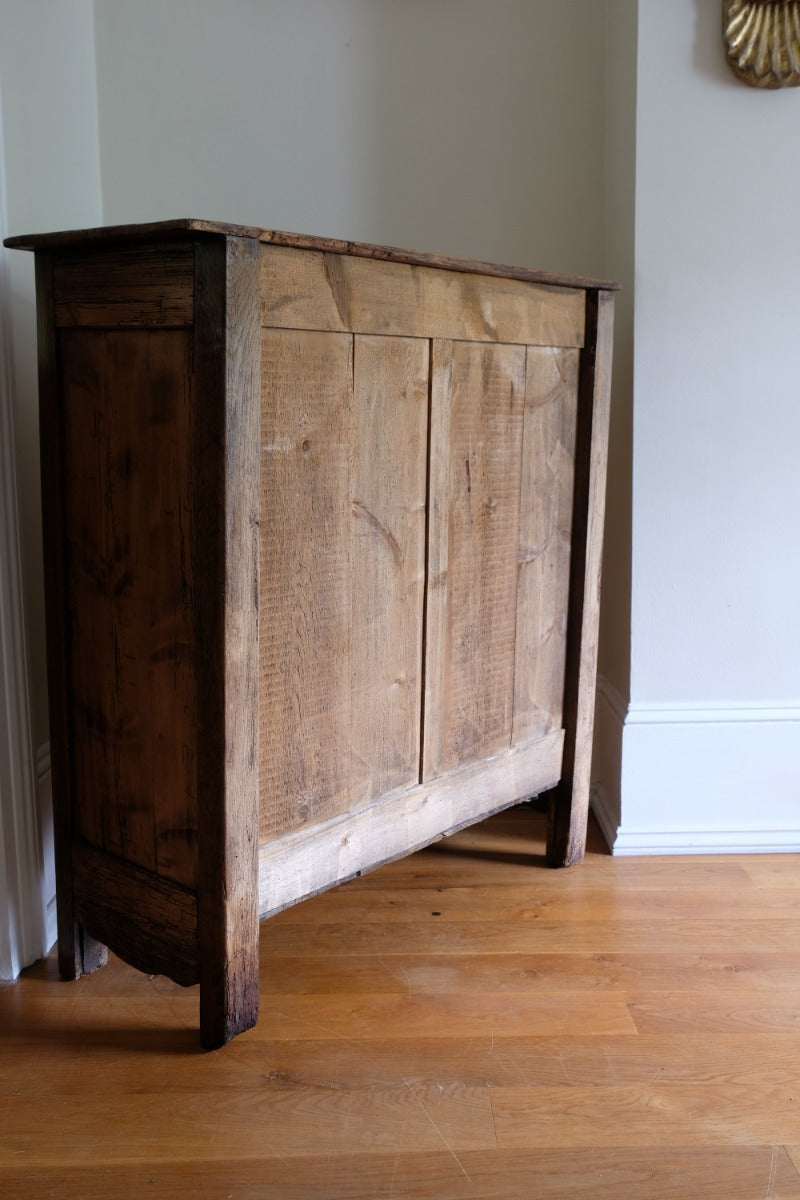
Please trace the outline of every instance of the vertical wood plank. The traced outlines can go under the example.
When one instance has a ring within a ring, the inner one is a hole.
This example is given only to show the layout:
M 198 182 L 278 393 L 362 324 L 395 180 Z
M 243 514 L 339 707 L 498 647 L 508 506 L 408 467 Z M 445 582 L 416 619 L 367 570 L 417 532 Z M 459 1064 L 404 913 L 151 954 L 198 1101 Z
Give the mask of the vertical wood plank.
M 521 487 L 513 732 L 514 745 L 562 726 L 574 471 L 574 450 L 579 354 L 577 350 L 528 347 L 526 359 L 526 394 Z
M 352 338 L 348 334 L 263 330 L 263 370 L 261 539 L 262 543 L 261 599 L 269 618 L 263 629 L 260 703 L 262 728 L 260 837 L 262 841 L 327 817 L 347 806 L 350 776 L 352 556 L 351 468 L 353 360 Z
M 429 342 L 425 339 L 355 337 L 352 448 L 352 545 L 351 772 L 351 803 L 363 802 L 418 781 L 421 702 L 422 624 L 425 553 L 425 527 Z
M 197 471 L 196 524 L 193 552 L 195 566 L 198 654 L 198 919 L 201 1040 L 206 1047 L 219 1046 L 255 1023 L 258 1013 L 257 838 L 258 817 L 258 519 L 259 407 L 258 244 L 246 238 L 198 239 L 195 248 L 196 276 L 194 347 L 196 428 L 194 450 Z
M 572 534 L 570 594 L 564 709 L 565 741 L 561 782 L 550 798 L 547 856 L 551 866 L 570 865 L 580 860 L 584 854 L 588 816 L 597 664 L 601 569 L 606 484 L 614 303 L 613 292 L 587 290 L 586 344 L 581 356 L 576 443 L 576 476 Z
M 67 589 L 66 521 L 64 503 L 62 441 L 56 339 L 55 335 L 52 254 L 38 250 L 35 259 L 38 346 L 40 451 L 48 685 L 57 905 L 59 970 L 63 979 L 74 979 L 102 964 L 106 957 L 104 948 L 88 939 L 84 947 L 84 935 L 75 917 L 72 847 L 74 824 L 74 804 L 71 782 L 68 692 L 69 668 L 66 597 Z
M 184 331 L 74 331 L 62 331 L 60 353 L 63 405 L 66 507 L 69 532 L 68 600 L 70 611 L 70 730 L 77 811 L 75 829 L 88 843 L 188 887 L 196 884 L 196 823 L 194 643 L 189 554 L 191 527 L 189 363 L 191 339 Z
M 434 341 L 433 348 L 426 669 L 423 780 L 510 746 L 512 730 L 522 425 L 524 406 L 525 348 L 520 346 Z

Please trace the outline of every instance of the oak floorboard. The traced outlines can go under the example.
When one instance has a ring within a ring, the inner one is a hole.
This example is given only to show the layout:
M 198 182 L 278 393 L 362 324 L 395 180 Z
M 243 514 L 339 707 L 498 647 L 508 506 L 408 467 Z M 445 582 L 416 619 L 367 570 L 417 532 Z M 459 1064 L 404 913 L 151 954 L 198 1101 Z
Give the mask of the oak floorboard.
M 445 1150 L 398 1155 L 390 1153 L 359 1155 L 344 1151 L 302 1160 L 272 1157 L 224 1162 L 200 1159 L 189 1165 L 170 1162 L 138 1163 L 111 1161 L 91 1168 L 84 1165 L 11 1169 L 3 1176 L 9 1193 L 19 1200 L 72 1200 L 79 1195 L 84 1200 L 139 1200 L 143 1195 L 176 1200 L 196 1200 L 197 1196 L 243 1200 L 380 1200 L 434 1198 L 441 1200 L 562 1200 L 567 1196 L 583 1200 L 619 1200 L 619 1196 L 650 1200 L 797 1200 L 799 1179 L 789 1154 L 783 1148 L 766 1146 L 716 1148 L 705 1150 L 653 1147 L 571 1152 L 566 1163 L 562 1151 L 531 1151 L 463 1152 L 456 1157 Z
M 261 925 L 262 1014 L 258 1025 L 217 1053 L 197 1046 L 198 991 L 142 974 L 113 957 L 108 967 L 73 983 L 61 983 L 52 955 L 0 989 L 0 1194 L 14 1198 L 205 1197 L 222 1200 L 562 1200 L 562 1196 L 607 1200 L 800 1200 L 800 923 L 794 914 L 800 893 L 796 856 L 613 860 L 591 833 L 586 862 L 565 872 L 543 867 L 544 816 L 527 807 L 496 818 Z

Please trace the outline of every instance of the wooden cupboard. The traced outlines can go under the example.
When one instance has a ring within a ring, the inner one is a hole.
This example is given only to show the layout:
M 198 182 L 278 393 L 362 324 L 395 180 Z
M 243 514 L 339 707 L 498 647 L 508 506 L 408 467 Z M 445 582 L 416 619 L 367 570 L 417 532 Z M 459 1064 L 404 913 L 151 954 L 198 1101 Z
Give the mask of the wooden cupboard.
M 139 968 L 201 987 L 201 1041 L 215 1047 L 255 1023 L 258 1009 L 258 919 L 523 799 L 546 792 L 552 797 L 548 857 L 555 866 L 580 859 L 585 841 L 593 717 L 614 285 L 378 247 L 193 220 L 164 223 L 13 238 L 7 244 L 36 251 L 48 649 L 61 973 L 72 978 L 102 963 L 106 946 Z

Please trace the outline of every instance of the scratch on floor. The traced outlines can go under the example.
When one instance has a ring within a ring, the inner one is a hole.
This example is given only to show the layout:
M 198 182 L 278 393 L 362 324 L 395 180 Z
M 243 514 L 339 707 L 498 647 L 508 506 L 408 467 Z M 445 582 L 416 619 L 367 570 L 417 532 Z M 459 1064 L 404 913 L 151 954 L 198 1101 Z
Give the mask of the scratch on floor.
M 767 1186 L 767 1190 L 765 1200 L 777 1200 L 777 1194 L 775 1190 L 775 1185 L 779 1153 L 779 1149 L 773 1146 L 770 1168 L 770 1172 Z
M 440 1129 L 415 1091 L 408 1080 L 404 1077 L 403 1082 L 422 1111 L 425 1116 L 432 1126 L 447 1150 L 454 1160 L 464 1176 L 471 1185 L 473 1182 L 458 1156 L 452 1148 L 447 1139 Z

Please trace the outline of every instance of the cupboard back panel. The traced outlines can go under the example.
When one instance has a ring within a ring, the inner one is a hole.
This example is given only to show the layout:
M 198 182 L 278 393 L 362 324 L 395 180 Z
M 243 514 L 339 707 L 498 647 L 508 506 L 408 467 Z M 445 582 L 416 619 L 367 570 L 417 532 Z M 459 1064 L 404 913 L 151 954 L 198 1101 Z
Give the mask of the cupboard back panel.
M 389 335 L 573 347 L 584 345 L 585 297 L 582 290 L 529 283 L 510 278 L 436 269 L 431 267 L 383 261 L 337 253 L 261 245 L 261 319 L 264 326 Z
M 261 574 L 260 835 L 262 841 L 318 823 L 389 791 L 418 781 L 424 558 L 428 373 L 428 340 L 372 338 L 320 331 L 264 330 L 262 340 Z

